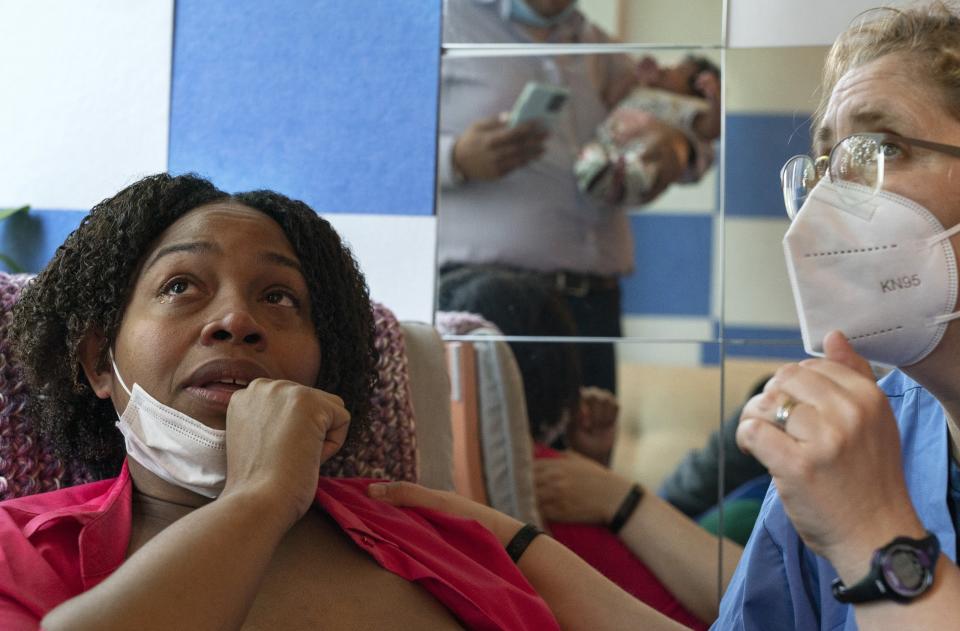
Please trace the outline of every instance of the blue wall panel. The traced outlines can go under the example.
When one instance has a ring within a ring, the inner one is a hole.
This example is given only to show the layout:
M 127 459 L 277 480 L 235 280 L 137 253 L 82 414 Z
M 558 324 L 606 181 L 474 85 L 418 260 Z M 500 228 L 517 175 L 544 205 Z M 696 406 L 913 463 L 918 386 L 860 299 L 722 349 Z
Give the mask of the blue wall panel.
M 656 316 L 673 315 L 706 317 L 710 315 L 711 290 L 711 268 L 713 241 L 713 217 L 709 215 L 675 215 L 637 214 L 630 217 L 635 243 L 635 272 L 623 280 L 623 312 L 627 315 L 649 315 Z
M 776 344 L 772 343 L 766 344 L 745 344 L 729 343 L 725 345 L 725 354 L 727 358 L 762 359 L 782 361 L 798 361 L 811 358 L 803 349 L 801 342 L 795 344 Z
M 701 344 L 700 361 L 701 366 L 719 366 L 721 363 L 721 348 L 720 344 L 710 343 Z
M 735 340 L 739 342 L 758 343 L 771 343 L 780 344 L 784 343 L 803 344 L 799 328 L 760 327 L 732 326 L 728 325 L 724 327 L 723 337 L 728 340 Z M 716 332 L 719 333 L 719 326 L 715 326 Z
M 803 349 L 801 334 L 799 329 L 791 328 L 726 326 L 724 332 L 725 342 L 724 346 L 726 358 L 763 359 L 793 361 L 809 358 Z M 718 365 L 720 360 L 719 345 L 703 344 L 701 351 L 701 363 L 705 365 Z M 715 335 L 719 332 L 719 324 L 714 323 Z
M 731 114 L 726 118 L 726 214 L 734 216 L 763 216 L 781 218 L 785 216 L 779 176 L 781 168 L 788 158 L 796 154 L 808 153 L 810 148 L 809 119 L 807 115 Z
M 41 210 L 33 209 L 27 213 L 18 213 L 0 223 L 0 252 L 10 257 L 25 271 L 35 273 L 45 267 L 57 249 L 71 232 L 78 227 L 86 213 L 73 211 Z M 0 264 L 0 270 L 11 271 L 5 265 Z
M 441 0 L 400 1 L 396 0 L 179 0 L 176 5 L 171 110 L 169 169 L 175 173 L 196 171 L 230 192 L 268 187 L 303 200 L 320 212 L 428 215 L 434 210 L 436 129 L 441 27 Z

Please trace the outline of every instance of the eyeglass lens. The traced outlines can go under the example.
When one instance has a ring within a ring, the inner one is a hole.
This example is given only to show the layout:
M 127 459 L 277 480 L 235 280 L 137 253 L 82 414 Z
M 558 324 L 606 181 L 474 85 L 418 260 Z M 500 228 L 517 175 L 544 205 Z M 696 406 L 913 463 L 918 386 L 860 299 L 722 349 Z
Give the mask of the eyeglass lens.
M 883 171 L 883 163 L 882 144 L 879 138 L 867 135 L 854 135 L 841 140 L 830 153 L 828 168 L 817 168 L 821 161 L 826 162 L 826 157 L 820 158 L 816 163 L 807 155 L 798 155 L 788 160 L 781 172 L 781 181 L 787 215 L 791 220 L 795 218 L 810 192 L 827 169 L 832 180 L 857 183 L 877 191 L 882 183 Z
M 790 159 L 784 166 L 781 173 L 781 181 L 783 189 L 784 201 L 788 216 L 792 220 L 796 215 L 816 181 L 816 177 L 813 160 L 809 156 L 799 155 Z
M 882 162 L 881 144 L 878 138 L 862 135 L 855 135 L 844 139 L 833 148 L 830 158 L 830 173 L 833 180 L 857 183 L 875 189 L 879 183 L 880 166 Z

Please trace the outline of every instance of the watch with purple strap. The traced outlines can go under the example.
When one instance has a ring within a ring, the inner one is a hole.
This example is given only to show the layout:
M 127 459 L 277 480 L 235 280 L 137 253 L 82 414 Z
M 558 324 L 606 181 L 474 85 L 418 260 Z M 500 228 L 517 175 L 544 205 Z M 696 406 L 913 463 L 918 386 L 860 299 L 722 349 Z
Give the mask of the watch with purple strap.
M 921 595 L 932 585 L 935 567 L 940 553 L 940 544 L 935 534 L 928 532 L 924 539 L 913 539 L 906 537 L 898 537 L 885 546 L 875 551 L 871 563 L 870 571 L 865 578 L 848 588 L 839 577 L 832 582 L 833 595 L 839 601 L 845 603 L 860 603 L 881 600 L 891 600 L 901 603 L 908 603 Z

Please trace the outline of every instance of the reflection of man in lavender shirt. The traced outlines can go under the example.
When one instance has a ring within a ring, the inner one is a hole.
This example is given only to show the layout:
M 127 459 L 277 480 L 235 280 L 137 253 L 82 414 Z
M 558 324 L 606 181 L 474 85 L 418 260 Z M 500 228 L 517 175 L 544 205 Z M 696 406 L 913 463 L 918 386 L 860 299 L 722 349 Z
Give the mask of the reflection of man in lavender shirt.
M 620 277 L 633 268 L 633 241 L 625 209 L 601 205 L 579 193 L 572 168 L 581 147 L 593 137 L 597 127 L 636 81 L 631 60 L 623 55 L 576 55 L 501 57 L 447 57 L 443 61 L 441 92 L 439 262 L 443 271 L 468 265 L 494 265 L 535 272 L 566 295 L 581 336 L 620 336 Z M 445 43 L 608 43 L 610 38 L 583 17 L 573 0 L 447 0 L 444 21 Z M 564 87 L 571 95 L 548 131 L 532 123 L 509 128 L 500 114 L 509 111 L 526 84 L 533 81 Z M 680 131 L 652 120 L 651 151 L 662 157 L 663 187 L 685 175 L 695 149 Z M 586 384 L 615 390 L 615 362 L 612 344 L 592 344 L 583 346 L 583 369 Z

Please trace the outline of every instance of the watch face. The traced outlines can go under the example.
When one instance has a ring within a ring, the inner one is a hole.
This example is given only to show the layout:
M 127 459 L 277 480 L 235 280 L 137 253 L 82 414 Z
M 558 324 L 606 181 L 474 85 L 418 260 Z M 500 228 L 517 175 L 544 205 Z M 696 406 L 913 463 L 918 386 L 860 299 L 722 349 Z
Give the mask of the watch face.
M 911 545 L 898 544 L 887 549 L 882 562 L 882 570 L 887 583 L 893 591 L 903 596 L 912 597 L 922 593 L 932 581 L 932 573 L 928 568 L 930 561 L 927 554 Z

